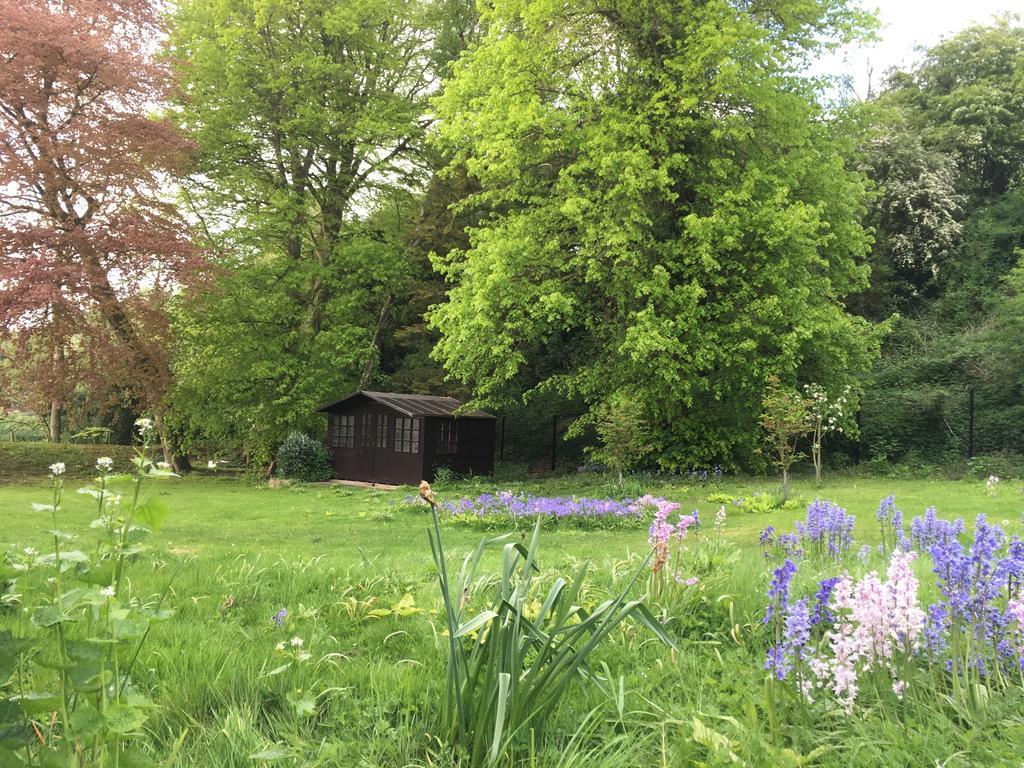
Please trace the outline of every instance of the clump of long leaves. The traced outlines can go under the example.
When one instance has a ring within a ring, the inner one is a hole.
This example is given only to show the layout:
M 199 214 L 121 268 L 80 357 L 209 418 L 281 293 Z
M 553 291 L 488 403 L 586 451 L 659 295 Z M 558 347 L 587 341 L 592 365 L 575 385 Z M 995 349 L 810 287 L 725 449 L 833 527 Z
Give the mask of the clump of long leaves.
M 588 565 L 583 563 L 572 582 L 558 576 L 541 602 L 533 597 L 541 519 L 537 520 L 528 544 L 512 539 L 513 533 L 484 540 L 466 557 L 454 583 L 449 578 L 436 505 L 432 504 L 433 528 L 428 531 L 443 598 L 449 646 L 447 693 L 443 715 L 444 736 L 459 750 L 465 752 L 471 766 L 493 766 L 507 751 L 514 738 L 541 732 L 546 719 L 572 684 L 581 679 L 600 683 L 587 667 L 587 658 L 622 622 L 631 617 L 650 629 L 661 640 L 674 648 L 674 643 L 641 600 L 628 597 L 648 565 L 645 560 L 618 595 L 588 611 L 577 603 Z M 466 619 L 463 611 L 486 548 L 503 546 L 501 577 L 490 607 Z
M 163 596 L 155 606 L 143 604 L 133 596 L 126 575 L 129 564 L 145 550 L 145 539 L 160 525 L 168 510 L 158 498 L 145 499 L 143 484 L 150 478 L 174 476 L 172 472 L 152 461 L 152 422 L 143 418 L 139 423 L 141 445 L 133 459 L 134 471 L 128 476 L 112 475 L 112 459 L 99 458 L 95 483 L 79 491 L 94 498 L 99 516 L 91 525 L 100 535 L 89 553 L 74 546 L 77 536 L 57 528 L 62 522 L 64 464 L 51 465 L 52 498 L 50 504 L 33 504 L 34 511 L 49 515 L 52 551 L 43 555 L 26 549 L 26 557 L 6 558 L 0 577 L 22 580 L 32 571 L 43 571 L 44 583 L 25 582 L 23 600 L 26 619 L 18 634 L 0 631 L 0 765 L 56 765 L 75 768 L 150 764 L 145 755 L 131 744 L 142 732 L 153 704 L 131 685 L 131 673 L 152 622 L 171 615 L 161 608 Z M 128 502 L 124 505 L 116 486 L 127 486 Z

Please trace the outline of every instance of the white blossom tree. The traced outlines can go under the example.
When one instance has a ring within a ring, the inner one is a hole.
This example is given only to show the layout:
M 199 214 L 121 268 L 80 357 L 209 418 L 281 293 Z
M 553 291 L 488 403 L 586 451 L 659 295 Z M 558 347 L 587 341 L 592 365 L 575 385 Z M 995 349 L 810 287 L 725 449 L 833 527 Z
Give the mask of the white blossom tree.
M 807 415 L 807 423 L 811 430 L 812 454 L 816 483 L 820 483 L 822 470 L 822 445 L 825 435 L 833 432 L 842 433 L 849 428 L 850 416 L 851 386 L 845 386 L 841 394 L 832 398 L 824 387 L 814 382 L 804 386 L 804 391 L 808 402 Z

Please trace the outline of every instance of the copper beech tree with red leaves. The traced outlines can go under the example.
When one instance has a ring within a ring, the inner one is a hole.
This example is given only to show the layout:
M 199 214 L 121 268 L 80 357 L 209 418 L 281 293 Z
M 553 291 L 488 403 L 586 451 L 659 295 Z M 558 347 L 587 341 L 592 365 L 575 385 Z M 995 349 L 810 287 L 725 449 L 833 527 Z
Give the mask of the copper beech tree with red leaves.
M 191 147 L 168 120 L 152 116 L 170 85 L 167 69 L 156 57 L 162 30 L 159 4 L 145 0 L 0 0 L 0 221 L 0 348 L 8 358 L 7 372 L 16 371 L 18 395 L 51 404 L 51 439 L 58 439 L 61 403 L 78 382 L 99 385 L 158 417 L 170 379 L 165 303 L 171 291 L 196 274 L 200 258 L 188 239 L 188 228 L 168 199 L 169 181 L 187 159 Z

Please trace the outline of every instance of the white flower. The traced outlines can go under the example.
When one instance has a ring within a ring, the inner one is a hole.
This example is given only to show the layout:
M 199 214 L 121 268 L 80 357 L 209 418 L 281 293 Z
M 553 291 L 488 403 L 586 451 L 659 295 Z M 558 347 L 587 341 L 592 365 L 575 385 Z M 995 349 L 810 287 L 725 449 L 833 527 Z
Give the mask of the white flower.
M 284 642 L 280 642 L 275 645 L 275 650 L 279 652 L 283 652 L 285 650 L 285 646 Z
M 303 647 L 303 641 L 300 637 L 296 636 L 290 640 L 290 645 L 295 648 Z
M 110 457 L 99 457 L 96 462 L 96 466 L 97 470 L 101 471 L 110 471 L 113 467 L 113 459 Z
M 218 466 L 216 461 L 210 460 L 207 465 L 207 469 L 213 470 L 217 469 L 217 465 Z
M 153 420 L 149 418 L 140 418 L 136 420 L 135 425 L 137 427 L 140 434 L 145 435 L 153 429 Z
M 64 474 L 66 470 L 65 462 L 57 462 L 49 466 L 49 470 L 54 477 L 60 476 Z
M 115 590 L 113 586 L 106 586 L 101 589 L 101 595 L 107 598 L 111 598 L 115 596 Z
M 38 551 L 34 548 L 28 547 L 23 550 L 24 554 L 28 557 L 34 557 L 38 555 Z
M 158 461 L 156 464 L 157 468 L 163 470 L 170 470 L 171 466 L 168 462 L 164 461 Z

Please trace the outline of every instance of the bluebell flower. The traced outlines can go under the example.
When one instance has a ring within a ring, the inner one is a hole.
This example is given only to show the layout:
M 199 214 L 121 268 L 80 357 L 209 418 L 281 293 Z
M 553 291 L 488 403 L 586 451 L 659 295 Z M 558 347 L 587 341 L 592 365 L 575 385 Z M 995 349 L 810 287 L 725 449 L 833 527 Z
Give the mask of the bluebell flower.
M 791 581 L 797 570 L 797 566 L 790 559 L 786 559 L 782 565 L 774 570 L 768 592 L 769 603 L 762 623 L 769 622 L 777 609 L 784 612 L 788 609 L 789 587 Z
M 821 580 L 815 596 L 815 606 L 810 618 L 810 624 L 814 626 L 823 621 L 830 623 L 834 622 L 834 616 L 832 612 L 828 607 L 834 587 L 840 581 L 840 577 L 829 577 Z

